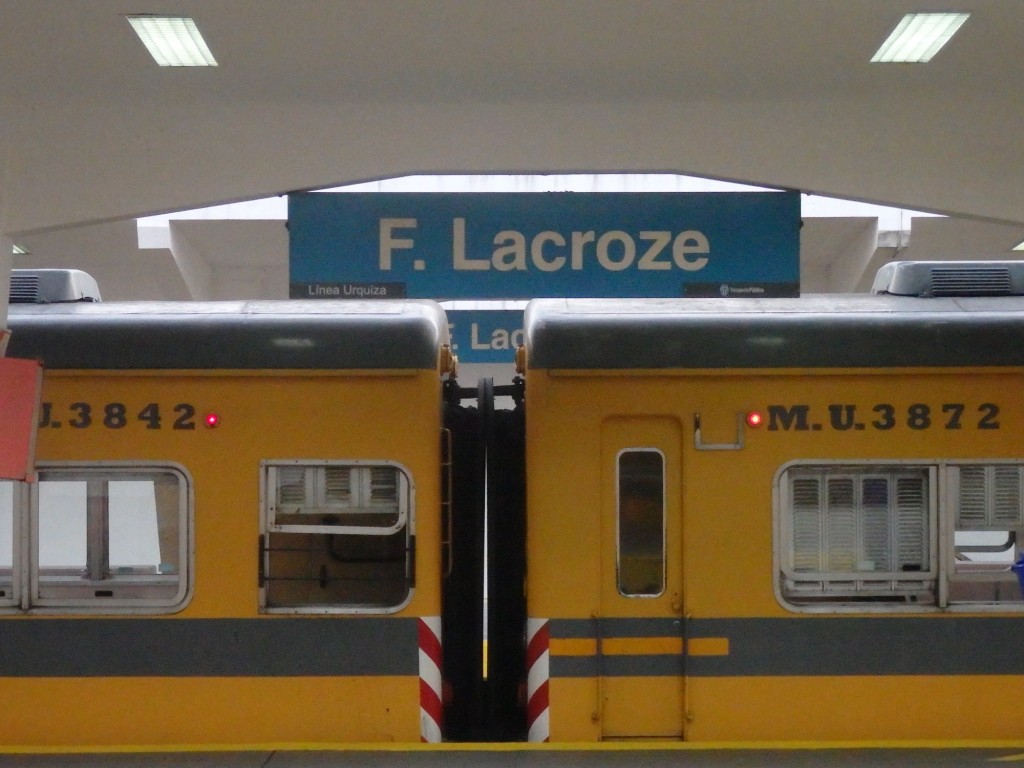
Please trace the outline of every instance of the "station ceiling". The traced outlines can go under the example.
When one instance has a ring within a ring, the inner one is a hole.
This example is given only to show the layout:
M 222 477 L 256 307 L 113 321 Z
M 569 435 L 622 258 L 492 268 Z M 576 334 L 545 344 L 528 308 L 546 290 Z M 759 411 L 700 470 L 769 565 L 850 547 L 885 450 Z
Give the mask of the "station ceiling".
M 137 289 L 202 298 L 245 298 L 230 292 L 274 292 L 283 264 L 279 244 L 256 228 L 282 236 L 280 222 L 238 222 L 235 233 L 207 224 L 175 224 L 190 253 L 138 248 L 133 217 L 410 174 L 670 173 L 729 180 L 945 214 L 915 230 L 912 247 L 967 258 L 1011 251 L 1024 227 L 1024 12 L 1020 0 L 943 1 L 941 9 L 972 13 L 952 42 L 928 64 L 870 64 L 870 57 L 905 12 L 938 10 L 926 0 L 232 0 L 146 0 L 126 7 L 123 0 L 0 0 L 0 233 L 32 249 L 36 264 L 79 259 L 125 275 L 158 275 L 156 286 Z M 864 221 L 821 222 L 805 232 L 805 275 L 827 289 L 856 290 L 870 262 L 893 254 L 876 249 L 865 256 Z M 211 69 L 158 68 L 131 31 L 125 12 L 191 15 L 220 63 Z

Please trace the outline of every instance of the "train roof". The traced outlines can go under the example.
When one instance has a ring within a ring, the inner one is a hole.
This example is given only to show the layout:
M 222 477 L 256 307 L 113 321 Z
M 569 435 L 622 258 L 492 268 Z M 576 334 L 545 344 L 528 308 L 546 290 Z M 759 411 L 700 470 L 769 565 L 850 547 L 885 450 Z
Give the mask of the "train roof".
M 790 299 L 545 299 L 530 301 L 525 314 L 524 335 L 530 369 L 707 369 L 918 367 L 971 366 L 1024 366 L 1024 297 L 918 298 L 874 295 L 870 296 L 808 296 Z
M 44 305 L 10 304 L 8 323 L 11 333 L 7 351 L 8 356 L 41 360 L 46 368 L 58 369 L 436 369 L 439 347 L 450 342 L 445 314 L 438 304 L 428 301 L 371 301 L 289 300 L 285 301 L 68 303 Z

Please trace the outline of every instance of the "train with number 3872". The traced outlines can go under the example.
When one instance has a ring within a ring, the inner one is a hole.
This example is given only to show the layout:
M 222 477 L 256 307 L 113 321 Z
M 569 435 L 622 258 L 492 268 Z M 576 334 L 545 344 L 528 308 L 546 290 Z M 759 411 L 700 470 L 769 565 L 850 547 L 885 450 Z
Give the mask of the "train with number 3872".
M 41 361 L 43 379 L 33 476 L 0 483 L 0 750 L 155 749 L 439 741 L 587 742 L 604 740 L 993 742 L 1024 734 L 1024 711 L 1013 699 L 1024 677 L 1024 272 L 1012 261 L 887 264 L 870 295 L 768 299 L 539 300 L 529 303 L 512 383 L 459 382 L 444 310 L 430 301 L 133 302 L 53 301 L 46 285 L 88 282 L 81 274 L 14 273 L 8 356 Z

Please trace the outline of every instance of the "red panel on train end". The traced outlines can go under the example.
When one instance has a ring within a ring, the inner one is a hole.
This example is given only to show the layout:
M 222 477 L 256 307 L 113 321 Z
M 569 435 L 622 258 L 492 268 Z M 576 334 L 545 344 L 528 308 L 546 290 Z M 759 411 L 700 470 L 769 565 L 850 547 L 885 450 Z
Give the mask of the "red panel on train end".
M 36 361 L 11 358 L 0 358 L 0 478 L 20 481 L 30 479 L 33 471 L 36 434 L 42 375 L 42 366 Z

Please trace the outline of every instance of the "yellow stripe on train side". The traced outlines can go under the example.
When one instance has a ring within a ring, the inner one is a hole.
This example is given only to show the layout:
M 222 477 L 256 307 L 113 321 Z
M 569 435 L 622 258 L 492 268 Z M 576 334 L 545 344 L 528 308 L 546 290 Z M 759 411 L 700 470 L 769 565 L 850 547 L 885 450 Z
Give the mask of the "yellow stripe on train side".
M 687 641 L 687 653 L 691 656 L 729 656 L 730 646 L 728 638 L 710 637 L 704 638 L 693 638 Z
M 679 637 L 643 637 L 641 638 L 609 638 L 601 640 L 601 651 L 607 655 L 678 655 L 683 653 L 683 639 Z
M 552 656 L 593 656 L 599 653 L 606 655 L 678 655 L 684 652 L 691 656 L 725 656 L 729 654 L 729 639 L 724 637 L 692 638 L 684 642 L 683 638 L 671 637 L 628 638 L 618 637 L 601 639 L 600 646 L 598 640 L 590 638 L 554 638 L 550 640 L 549 651 Z
M 597 654 L 597 640 L 590 638 L 551 638 L 549 645 L 549 651 L 552 656 L 591 656 Z

